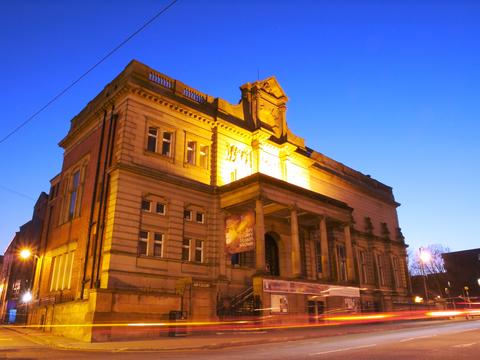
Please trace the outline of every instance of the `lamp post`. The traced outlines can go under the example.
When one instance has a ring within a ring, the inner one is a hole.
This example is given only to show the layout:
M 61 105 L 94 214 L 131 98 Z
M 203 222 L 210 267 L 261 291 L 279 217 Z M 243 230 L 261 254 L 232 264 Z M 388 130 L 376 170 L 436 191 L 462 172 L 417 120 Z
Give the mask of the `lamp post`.
M 425 264 L 431 261 L 431 253 L 427 250 L 422 247 L 421 247 L 419 251 L 419 254 L 421 269 L 423 277 L 424 290 L 426 302 L 427 306 L 429 302 L 429 300 L 427 286 L 427 275 L 425 269 Z
M 36 264 L 38 257 L 35 253 L 34 255 L 31 249 L 24 248 L 19 251 L 19 256 L 22 260 L 27 261 L 33 258 L 32 272 L 30 277 L 28 286 L 29 286 L 28 290 L 24 293 L 22 297 L 22 302 L 26 305 L 25 320 L 25 324 L 28 325 L 28 315 L 29 305 L 33 299 L 32 290 L 33 292 L 33 285 L 36 269 Z

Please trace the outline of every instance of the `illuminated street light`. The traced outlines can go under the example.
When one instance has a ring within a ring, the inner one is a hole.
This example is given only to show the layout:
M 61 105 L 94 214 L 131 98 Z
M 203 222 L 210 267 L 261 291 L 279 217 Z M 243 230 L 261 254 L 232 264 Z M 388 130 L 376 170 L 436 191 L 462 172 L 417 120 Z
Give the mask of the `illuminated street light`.
M 420 248 L 420 259 L 423 264 L 429 263 L 431 259 L 431 253 L 429 251 L 422 248 Z
M 431 253 L 427 250 L 421 247 L 419 250 L 420 251 L 419 255 L 420 259 L 420 263 L 423 276 L 424 289 L 425 295 L 426 304 L 428 305 L 429 301 L 428 295 L 427 284 L 427 275 L 425 271 L 425 264 L 431 261 Z
M 32 299 L 32 293 L 29 291 L 25 292 L 22 296 L 22 302 L 25 303 L 29 303 Z
M 421 303 L 423 302 L 423 298 L 419 296 L 415 296 L 414 301 L 416 303 Z
M 25 260 L 29 259 L 32 255 L 31 249 L 25 248 L 21 250 L 19 254 L 20 258 L 24 259 Z

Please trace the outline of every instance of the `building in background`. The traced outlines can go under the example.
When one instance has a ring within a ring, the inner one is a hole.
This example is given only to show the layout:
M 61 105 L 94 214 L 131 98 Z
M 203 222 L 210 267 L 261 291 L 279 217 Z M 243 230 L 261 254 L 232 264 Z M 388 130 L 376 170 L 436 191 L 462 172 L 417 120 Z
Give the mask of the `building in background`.
M 473 249 L 446 253 L 442 254 L 449 284 L 448 291 L 451 297 L 461 297 L 465 299 L 471 297 L 480 298 L 480 248 L 476 249 Z
M 32 287 L 33 273 L 41 235 L 48 198 L 46 193 L 42 192 L 36 202 L 31 220 L 20 227 L 19 231 L 15 235 L 13 239 L 10 243 L 3 257 L 3 264 L 0 275 L 0 321 L 4 323 L 25 323 L 28 309 L 30 305 L 30 301 L 26 301 L 29 297 Z M 27 258 L 23 259 L 19 256 L 22 249 L 28 249 L 31 255 Z
M 114 327 L 101 330 L 84 325 L 106 323 L 164 321 L 171 311 L 182 311 L 191 320 L 209 320 L 239 314 L 309 316 L 313 321 L 324 312 L 336 311 L 347 312 L 389 310 L 406 306 L 409 302 L 406 246 L 398 224 L 395 200 L 391 188 L 306 146 L 304 140 L 291 132 L 286 121 L 287 96 L 274 77 L 241 86 L 241 99 L 237 105 L 209 96 L 133 60 L 128 66 L 71 121 L 70 131 L 59 144 L 64 150 L 63 169 L 52 181 L 35 280 L 34 308 L 29 321 L 54 332 L 89 341 L 125 337 L 124 328 Z M 79 327 L 55 328 L 57 324 L 83 324 Z

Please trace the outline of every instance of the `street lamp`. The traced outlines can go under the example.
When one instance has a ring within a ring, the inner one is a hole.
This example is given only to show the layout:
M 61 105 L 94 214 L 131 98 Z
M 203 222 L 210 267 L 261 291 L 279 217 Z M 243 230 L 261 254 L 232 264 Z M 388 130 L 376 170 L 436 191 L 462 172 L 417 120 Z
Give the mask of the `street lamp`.
M 20 258 L 24 260 L 28 260 L 32 255 L 31 249 L 25 248 L 21 250 L 20 250 L 19 254 Z
M 29 289 L 22 296 L 22 301 L 26 306 L 25 319 L 25 323 L 28 324 L 28 310 L 29 305 L 33 298 L 32 292 L 36 269 L 36 265 L 38 258 L 38 256 L 32 252 L 29 248 L 24 248 L 20 250 L 19 255 L 20 258 L 25 261 L 29 260 L 33 257 L 33 264 L 31 277 L 29 283 Z
M 427 276 L 425 270 L 425 264 L 431 261 L 431 253 L 427 250 L 421 247 L 419 255 L 420 258 L 421 272 L 422 270 L 424 289 L 426 302 L 427 306 L 429 301 L 427 286 L 427 280 L 426 282 Z

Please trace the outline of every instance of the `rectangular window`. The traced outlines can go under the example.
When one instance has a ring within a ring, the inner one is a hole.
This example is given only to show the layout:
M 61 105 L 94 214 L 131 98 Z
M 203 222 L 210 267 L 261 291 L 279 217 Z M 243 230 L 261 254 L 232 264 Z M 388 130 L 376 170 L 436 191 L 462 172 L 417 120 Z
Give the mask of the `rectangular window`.
M 203 168 L 207 169 L 208 167 L 208 159 L 209 147 L 207 146 L 201 146 L 200 149 L 200 163 L 199 165 Z
M 190 164 L 195 165 L 196 163 L 196 142 L 192 141 L 188 141 L 187 144 L 186 162 Z
M 52 291 L 56 290 L 56 282 L 58 275 L 58 261 L 59 257 L 57 256 L 55 257 L 53 257 L 52 262 L 51 282 L 50 291 Z
M 149 127 L 148 131 L 147 146 L 147 150 L 151 152 L 156 152 L 157 150 L 157 143 L 158 129 L 153 127 Z
M 142 200 L 141 206 L 143 211 L 151 212 L 149 211 L 151 211 L 151 201 L 147 200 Z
M 63 279 L 61 287 L 63 289 L 69 289 L 71 284 L 71 277 L 73 262 L 73 256 L 74 254 L 75 253 L 71 252 L 66 254 L 65 264 L 64 268 L 65 268 Z
M 185 261 L 191 261 L 190 252 L 190 248 L 191 240 L 189 239 L 183 239 L 182 246 L 182 260 Z
M 51 278 L 50 291 L 54 291 L 67 289 L 71 289 L 71 279 L 73 267 L 74 253 L 72 250 L 71 252 L 62 254 L 57 256 L 52 259 L 52 274 Z
M 338 280 L 341 281 L 345 281 L 347 280 L 346 259 L 346 254 L 344 245 L 337 245 L 338 269 Z
M 380 254 L 376 254 L 376 259 L 377 267 L 378 279 L 380 287 L 385 285 L 385 278 L 384 269 L 383 258 Z
M 195 262 L 198 262 L 203 263 L 203 241 L 201 240 L 195 240 Z
M 164 234 L 160 233 L 155 233 L 154 236 L 154 242 L 153 255 L 157 257 L 163 257 L 163 244 Z
M 148 255 L 148 232 L 146 231 L 141 230 L 139 234 L 139 239 L 138 244 L 137 255 L 139 256 L 143 255 L 144 256 Z
M 315 253 L 316 263 L 317 273 L 322 273 L 323 271 L 322 262 L 321 245 L 320 241 L 316 241 L 314 242 L 315 246 Z
M 71 220 L 75 215 L 77 204 L 77 200 L 80 181 L 80 171 L 78 170 L 73 174 L 72 181 L 72 186 L 70 196 L 69 209 L 68 216 L 68 220 Z
M 156 207 L 156 213 L 161 215 L 165 215 L 166 211 L 166 207 L 165 204 L 157 202 Z
M 193 220 L 192 219 L 192 211 L 190 210 L 184 210 L 184 220 L 189 221 Z
M 172 147 L 173 133 L 171 132 L 165 132 L 163 133 L 162 146 L 162 150 L 161 154 L 165 156 L 171 157 L 172 155 L 172 151 L 171 153 Z
M 196 215 L 196 222 L 199 223 L 204 223 L 205 221 L 205 216 L 203 212 L 197 212 Z
M 399 271 L 399 262 L 397 257 L 393 255 L 392 260 L 392 269 L 393 273 L 394 285 L 397 289 L 398 288 L 402 285 L 400 284 Z
M 365 284 L 368 283 L 367 266 L 367 255 L 366 251 L 360 251 L 359 253 L 360 271 L 361 283 Z

